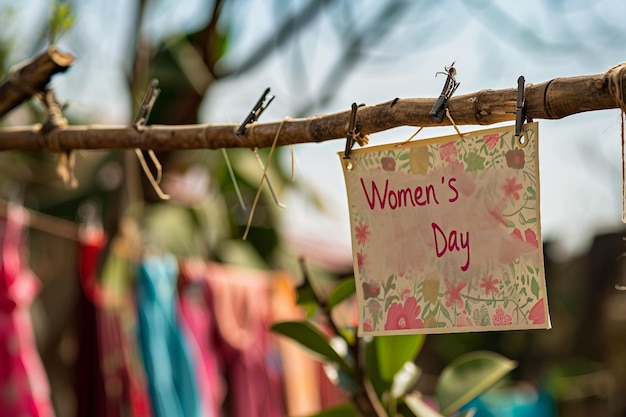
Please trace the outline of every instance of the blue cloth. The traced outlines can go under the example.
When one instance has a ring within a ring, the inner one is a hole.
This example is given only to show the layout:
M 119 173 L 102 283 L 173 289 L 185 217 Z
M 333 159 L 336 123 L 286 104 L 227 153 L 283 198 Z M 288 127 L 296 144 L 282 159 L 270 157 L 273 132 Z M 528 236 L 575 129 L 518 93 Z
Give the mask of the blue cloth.
M 177 322 L 176 295 L 176 285 L 178 273 L 177 260 L 171 255 L 146 257 L 140 266 L 137 282 L 137 302 L 139 330 L 139 342 L 147 377 L 155 417 L 202 417 L 201 406 L 195 374 L 189 349 Z

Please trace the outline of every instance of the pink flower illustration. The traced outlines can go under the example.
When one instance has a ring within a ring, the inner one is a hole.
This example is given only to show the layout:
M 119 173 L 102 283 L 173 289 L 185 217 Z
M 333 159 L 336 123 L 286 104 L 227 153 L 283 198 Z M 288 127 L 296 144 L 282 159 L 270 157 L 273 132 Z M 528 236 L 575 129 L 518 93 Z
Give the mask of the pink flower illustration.
M 439 148 L 440 156 L 443 161 L 449 162 L 457 160 L 458 150 L 456 146 L 454 141 L 441 144 Z
M 486 146 L 489 150 L 493 150 L 496 146 L 500 140 L 500 137 L 498 133 L 494 133 L 486 135 L 483 138 Z
M 527 228 L 524 233 L 526 242 L 532 245 L 536 248 L 538 248 L 539 244 L 536 234 L 531 228 Z
M 372 331 L 373 329 L 372 322 L 371 318 L 368 317 L 368 318 L 364 320 L 363 325 L 363 330 L 366 331 Z
M 444 297 L 448 299 L 445 304 L 447 308 L 455 304 L 458 308 L 462 308 L 463 304 L 460 294 L 461 291 L 467 286 L 467 282 L 462 282 L 457 285 L 452 284 L 447 278 L 444 281 L 447 289 L 444 293 Z
M 524 232 L 524 236 L 522 236 L 522 232 L 517 228 L 516 228 L 510 233 L 514 236 L 519 239 L 519 240 L 524 241 L 536 248 L 538 248 L 539 244 L 536 234 L 531 228 L 527 228 Z
M 529 312 L 529 318 L 533 324 L 545 324 L 545 306 L 543 298 L 540 298 L 531 308 Z
M 492 317 L 492 321 L 495 326 L 510 326 L 512 323 L 512 317 L 504 312 L 503 308 L 499 306 L 496 310 L 496 312 Z
M 370 234 L 369 227 L 361 221 L 360 221 L 358 225 L 355 226 L 355 232 L 357 241 L 359 245 L 363 245 L 366 241 Z
M 512 196 L 515 200 L 519 200 L 520 196 L 518 191 L 522 189 L 522 184 L 518 184 L 516 177 L 505 178 L 505 184 L 502 184 L 501 187 L 505 193 L 505 198 Z
M 415 297 L 412 296 L 407 298 L 403 304 L 396 302 L 392 303 L 387 313 L 387 317 L 385 325 L 385 330 L 397 330 L 422 328 L 424 327 L 424 323 L 422 319 L 418 318 L 421 312 L 421 306 L 418 305 Z
M 484 288 L 486 297 L 490 295 L 490 293 L 497 294 L 499 293 L 499 289 L 495 286 L 499 283 L 499 280 L 493 278 L 493 274 L 488 277 L 482 277 L 479 284 L 480 288 Z
M 473 323 L 471 319 L 467 314 L 467 313 L 464 309 L 461 314 L 457 317 L 456 322 L 456 327 L 469 327 L 473 326 Z
M 357 252 L 357 264 L 358 270 L 360 273 L 365 262 L 366 255 L 365 254 L 361 252 Z

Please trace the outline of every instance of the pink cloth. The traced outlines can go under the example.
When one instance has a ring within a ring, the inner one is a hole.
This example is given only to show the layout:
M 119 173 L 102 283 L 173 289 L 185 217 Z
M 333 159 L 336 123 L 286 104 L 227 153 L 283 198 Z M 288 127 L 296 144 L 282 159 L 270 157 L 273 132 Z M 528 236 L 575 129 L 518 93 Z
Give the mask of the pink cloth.
M 285 406 L 283 396 L 283 382 L 279 354 L 273 343 L 269 327 L 271 323 L 271 276 L 264 272 L 215 264 L 207 264 L 206 277 L 210 291 L 209 299 L 213 308 L 221 342 L 220 354 L 225 368 L 224 372 L 228 381 L 229 401 L 227 405 L 232 417 L 280 417 L 285 415 Z
M 180 266 L 180 273 L 184 286 L 179 292 L 179 305 L 180 315 L 184 323 L 181 329 L 188 342 L 190 352 L 196 364 L 196 376 L 204 417 L 219 417 L 225 389 L 220 373 L 215 318 L 207 303 L 206 296 L 206 288 L 207 284 L 204 279 L 204 266 L 193 261 L 188 261 Z
M 29 306 L 39 290 L 38 280 L 26 265 L 22 263 L 22 254 L 25 250 L 21 245 L 23 227 L 27 219 L 27 214 L 22 207 L 9 206 L 6 220 L 0 225 L 2 238 L 2 263 L 0 267 L 0 409 L 3 415 L 16 416 L 50 417 L 55 415 L 50 400 L 50 393 L 48 379 L 37 351 L 29 310 Z

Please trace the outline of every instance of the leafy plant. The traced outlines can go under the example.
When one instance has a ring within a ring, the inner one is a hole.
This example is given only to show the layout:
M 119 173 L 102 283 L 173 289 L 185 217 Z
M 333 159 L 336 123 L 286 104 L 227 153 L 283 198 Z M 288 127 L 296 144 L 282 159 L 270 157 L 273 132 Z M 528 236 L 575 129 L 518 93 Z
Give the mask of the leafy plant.
M 71 29 L 75 20 L 74 14 L 69 4 L 62 2 L 54 2 L 52 6 L 52 10 L 49 16 L 48 21 L 49 26 L 48 31 L 48 39 L 50 44 L 54 44 Z
M 304 283 L 299 289 L 299 304 L 307 306 L 309 313 L 320 312 L 335 335 L 328 336 L 310 319 L 303 321 L 280 322 L 273 325 L 272 330 L 297 342 L 308 350 L 318 359 L 334 370 L 337 378 L 333 381 L 350 394 L 351 402 L 319 412 L 312 417 L 353 416 L 377 416 L 440 417 L 454 413 L 458 416 L 471 416 L 473 411 L 459 412 L 462 407 L 492 386 L 516 366 L 515 362 L 493 352 L 483 351 L 472 352 L 458 357 L 444 369 L 438 380 L 435 393 L 436 406 L 430 405 L 414 387 L 422 372 L 414 363 L 424 343 L 425 335 L 376 336 L 369 338 L 357 338 L 355 329 L 338 327 L 331 315 L 332 309 L 355 293 L 354 277 L 339 282 L 326 298 L 322 298 L 312 281 L 302 259 L 301 264 L 304 275 Z

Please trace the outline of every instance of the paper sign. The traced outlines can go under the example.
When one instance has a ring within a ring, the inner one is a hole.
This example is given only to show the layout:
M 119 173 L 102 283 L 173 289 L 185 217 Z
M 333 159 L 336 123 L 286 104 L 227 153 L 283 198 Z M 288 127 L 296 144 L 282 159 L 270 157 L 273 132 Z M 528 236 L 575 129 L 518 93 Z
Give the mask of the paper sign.
M 350 211 L 353 255 L 359 314 L 359 335 L 466 332 L 476 331 L 549 328 L 539 216 L 538 125 L 534 123 L 524 126 L 522 141 L 514 137 L 514 126 L 473 132 L 460 139 L 458 135 L 354 150 L 348 159 L 342 158 Z

